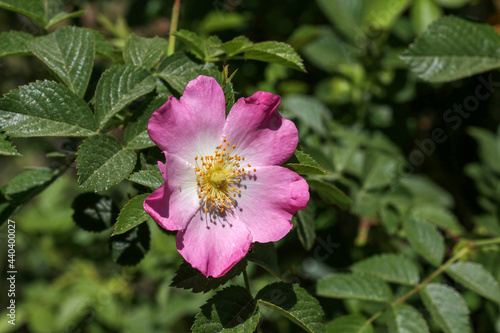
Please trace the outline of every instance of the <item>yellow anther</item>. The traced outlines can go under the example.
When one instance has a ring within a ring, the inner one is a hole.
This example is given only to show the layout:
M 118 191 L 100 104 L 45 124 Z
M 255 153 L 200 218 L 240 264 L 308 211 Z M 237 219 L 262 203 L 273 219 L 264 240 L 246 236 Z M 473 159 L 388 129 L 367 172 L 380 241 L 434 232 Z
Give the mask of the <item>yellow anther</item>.
M 256 172 L 256 168 L 254 168 L 253 171 Z
M 249 168 L 250 166 L 251 168 L 251 164 L 247 164 Z
M 224 138 L 223 142 L 226 142 L 227 140 L 228 139 Z
M 234 149 L 237 147 L 233 144 L 232 147 Z
M 209 210 L 207 209 L 205 209 L 205 213 L 208 213 Z

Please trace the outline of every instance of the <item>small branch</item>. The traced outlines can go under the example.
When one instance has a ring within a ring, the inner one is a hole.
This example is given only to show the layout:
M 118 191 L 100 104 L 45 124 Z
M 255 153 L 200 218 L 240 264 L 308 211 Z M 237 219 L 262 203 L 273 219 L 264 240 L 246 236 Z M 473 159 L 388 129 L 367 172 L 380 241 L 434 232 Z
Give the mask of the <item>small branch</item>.
M 174 32 L 177 31 L 179 14 L 180 8 L 181 0 L 175 0 L 172 10 L 171 20 L 170 25 L 169 40 L 167 52 L 167 56 L 168 56 L 172 55 L 175 51 L 175 37 Z

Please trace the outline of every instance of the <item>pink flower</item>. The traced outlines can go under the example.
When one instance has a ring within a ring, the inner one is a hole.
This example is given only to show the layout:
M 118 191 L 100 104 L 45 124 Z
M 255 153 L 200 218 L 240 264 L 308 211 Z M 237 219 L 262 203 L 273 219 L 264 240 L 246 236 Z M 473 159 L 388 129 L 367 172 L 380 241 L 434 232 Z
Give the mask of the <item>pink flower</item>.
M 166 163 L 157 162 L 165 183 L 145 200 L 144 208 L 159 225 L 168 230 L 178 230 L 176 241 L 178 250 L 187 262 L 207 276 L 220 277 L 226 273 L 247 254 L 251 243 L 278 241 L 292 229 L 291 218 L 296 211 L 305 208 L 309 198 L 308 185 L 304 179 L 294 172 L 279 165 L 286 161 L 295 151 L 298 141 L 297 130 L 293 122 L 282 117 L 277 110 L 280 100 L 279 96 L 266 92 L 257 92 L 251 97 L 239 99 L 234 105 L 226 120 L 224 92 L 213 77 L 199 76 L 187 85 L 180 100 L 170 97 L 164 105 L 153 113 L 148 125 L 148 131 L 151 138 L 165 154 Z

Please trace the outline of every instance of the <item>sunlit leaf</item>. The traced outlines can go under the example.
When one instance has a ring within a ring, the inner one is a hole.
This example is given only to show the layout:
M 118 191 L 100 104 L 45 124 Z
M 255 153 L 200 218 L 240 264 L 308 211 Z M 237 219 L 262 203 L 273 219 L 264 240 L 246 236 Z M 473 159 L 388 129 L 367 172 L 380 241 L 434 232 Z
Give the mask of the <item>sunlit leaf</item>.
M 137 157 L 134 151 L 123 148 L 118 140 L 112 136 L 100 134 L 86 139 L 80 147 L 77 153 L 77 164 L 80 186 L 87 190 L 99 191 L 107 189 L 108 187 L 116 184 L 127 177 L 133 171 Z
M 115 65 L 107 70 L 101 77 L 97 86 L 95 101 L 95 112 L 97 124 L 100 129 L 104 128 L 112 116 L 139 97 L 151 92 L 156 87 L 156 82 L 149 72 L 143 68 L 129 65 Z
M 62 85 L 51 81 L 38 81 L 11 91 L 0 100 L 0 128 L 12 137 L 62 136 L 87 136 L 95 133 L 95 122 L 91 111 L 83 100 Z
M 61 81 L 77 95 L 83 97 L 89 82 L 94 60 L 95 50 L 95 41 L 92 33 L 84 29 L 75 27 L 63 27 L 50 34 L 45 36 L 35 38 L 29 42 L 29 46 L 34 55 L 38 58 L 59 77 Z
M 139 195 L 129 200 L 127 204 L 123 207 L 116 221 L 115 227 L 112 236 L 122 234 L 134 228 L 144 222 L 149 218 L 149 214 L 144 210 L 144 200 L 151 194 L 147 193 L 145 194 Z
M 0 58 L 8 56 L 17 55 L 27 55 L 32 54 L 30 50 L 27 43 L 34 38 L 32 35 L 23 32 L 17 31 L 8 31 L 0 34 L 0 44 L 2 47 L 0 50 Z
M 500 37 L 493 27 L 485 23 L 478 23 L 451 16 L 434 21 L 428 28 L 402 56 L 409 66 L 415 72 L 423 79 L 433 82 L 447 82 L 466 77 L 500 67 Z

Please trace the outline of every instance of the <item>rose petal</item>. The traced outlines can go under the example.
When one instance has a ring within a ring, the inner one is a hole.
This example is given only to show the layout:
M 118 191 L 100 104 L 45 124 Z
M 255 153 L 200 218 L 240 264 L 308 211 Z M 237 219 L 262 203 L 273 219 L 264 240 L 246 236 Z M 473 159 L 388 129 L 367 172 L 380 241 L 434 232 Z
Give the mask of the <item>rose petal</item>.
M 220 86 L 214 78 L 201 75 L 188 83 L 180 100 L 172 97 L 160 108 L 154 112 L 148 124 L 148 134 L 161 150 L 176 155 L 190 163 L 194 163 L 194 156 L 213 154 L 215 147 L 219 144 L 225 120 L 225 99 L 224 94 Z
M 265 92 L 260 91 L 247 98 L 240 98 L 233 106 L 228 116 L 223 132 L 223 136 L 227 138 L 231 144 L 236 145 L 235 153 L 246 158 L 253 165 L 257 165 L 261 166 L 270 165 L 280 165 L 292 156 L 296 148 L 298 141 L 298 134 L 297 129 L 293 122 L 282 117 L 277 110 L 280 100 L 280 96 Z
M 296 211 L 305 208 L 309 199 L 308 183 L 296 173 L 288 169 L 277 166 L 268 166 L 266 167 L 258 167 L 256 173 L 252 172 L 243 179 L 241 183 L 242 193 L 235 198 L 234 203 L 234 212 L 238 217 L 247 227 L 252 235 L 254 241 L 264 243 L 278 240 L 285 236 L 292 228 L 291 218 Z
M 179 230 L 184 229 L 200 207 L 199 197 L 198 199 L 196 177 L 194 167 L 185 161 L 174 155 L 166 153 L 166 163 L 157 163 L 163 175 L 165 184 L 152 193 L 144 202 L 144 208 L 159 225 L 168 230 Z
M 229 214 L 218 216 L 216 220 L 210 220 L 209 215 L 199 212 L 188 225 L 186 229 L 177 233 L 176 241 L 178 250 L 185 259 L 188 262 L 195 268 L 199 270 L 206 276 L 211 276 L 216 278 L 224 275 L 238 262 L 246 255 L 252 241 L 252 237 L 244 224 L 233 215 Z

